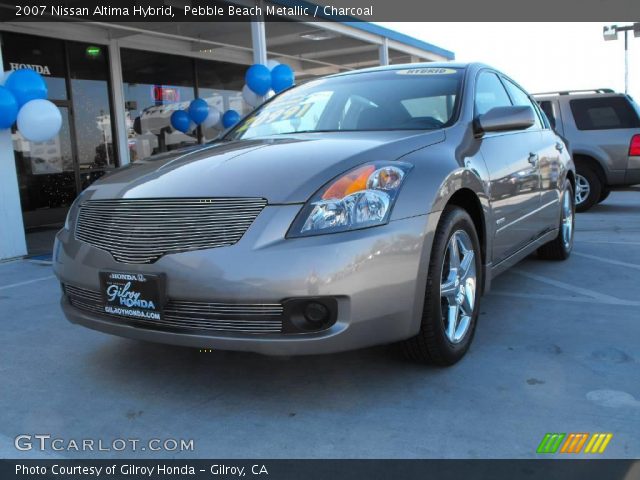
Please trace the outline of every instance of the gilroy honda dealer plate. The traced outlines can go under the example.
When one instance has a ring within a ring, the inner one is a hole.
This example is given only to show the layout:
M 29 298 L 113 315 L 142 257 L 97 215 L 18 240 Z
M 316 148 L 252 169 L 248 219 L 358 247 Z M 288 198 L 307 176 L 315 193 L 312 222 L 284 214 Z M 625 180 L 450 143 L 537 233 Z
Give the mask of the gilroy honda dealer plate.
M 162 315 L 164 279 L 163 275 L 152 275 L 136 273 L 100 272 L 101 291 L 104 302 L 104 312 L 110 315 L 123 316 L 142 319 L 160 320 Z

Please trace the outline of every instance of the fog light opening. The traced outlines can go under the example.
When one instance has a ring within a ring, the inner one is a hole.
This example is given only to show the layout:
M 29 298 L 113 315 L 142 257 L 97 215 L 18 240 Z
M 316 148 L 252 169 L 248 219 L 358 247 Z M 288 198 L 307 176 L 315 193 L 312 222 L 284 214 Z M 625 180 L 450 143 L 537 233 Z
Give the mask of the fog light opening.
M 329 320 L 330 316 L 330 312 L 328 308 L 323 304 L 315 301 L 311 301 L 305 305 L 303 313 L 305 320 L 314 326 L 317 327 L 324 324 Z
M 336 323 L 338 312 L 338 304 L 336 299 L 331 297 L 309 297 L 305 298 L 292 298 L 283 300 L 283 323 L 282 332 L 286 334 L 309 333 L 316 333 L 326 330 Z

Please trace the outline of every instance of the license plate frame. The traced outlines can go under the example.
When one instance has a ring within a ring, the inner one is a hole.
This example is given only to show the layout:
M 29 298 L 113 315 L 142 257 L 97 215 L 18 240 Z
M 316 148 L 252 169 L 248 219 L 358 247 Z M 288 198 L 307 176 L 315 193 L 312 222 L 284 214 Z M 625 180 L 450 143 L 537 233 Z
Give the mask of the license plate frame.
M 99 274 L 104 313 L 113 316 L 121 316 L 134 319 L 145 320 L 162 320 L 164 307 L 166 300 L 166 278 L 164 274 L 154 274 L 113 271 L 100 271 Z

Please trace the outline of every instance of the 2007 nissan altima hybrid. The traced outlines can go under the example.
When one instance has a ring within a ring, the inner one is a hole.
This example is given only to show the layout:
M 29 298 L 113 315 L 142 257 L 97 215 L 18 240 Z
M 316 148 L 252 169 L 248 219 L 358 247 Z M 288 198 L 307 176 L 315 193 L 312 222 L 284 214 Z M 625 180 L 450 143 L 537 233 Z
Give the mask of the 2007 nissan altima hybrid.
M 87 188 L 72 205 L 64 228 L 58 233 L 54 250 L 54 270 L 62 285 L 62 309 L 71 322 L 114 335 L 199 348 L 238 350 L 280 355 L 321 354 L 397 342 L 413 360 L 451 366 L 468 351 L 478 320 L 480 298 L 495 276 L 536 250 L 540 258 L 564 260 L 573 249 L 575 169 L 566 147 L 535 102 L 512 79 L 482 64 L 430 63 L 373 68 L 313 80 L 279 94 L 252 112 L 215 142 L 138 161 L 107 176 Z

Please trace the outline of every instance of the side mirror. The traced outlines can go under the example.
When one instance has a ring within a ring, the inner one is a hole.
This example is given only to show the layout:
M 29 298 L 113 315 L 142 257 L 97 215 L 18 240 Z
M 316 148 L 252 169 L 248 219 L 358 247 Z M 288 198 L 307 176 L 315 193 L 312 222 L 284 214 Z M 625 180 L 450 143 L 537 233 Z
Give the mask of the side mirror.
M 494 107 L 484 114 L 478 116 L 474 121 L 474 129 L 475 133 L 480 135 L 490 132 L 521 130 L 527 129 L 535 124 L 535 115 L 533 109 L 528 106 L 508 106 L 506 107 Z

